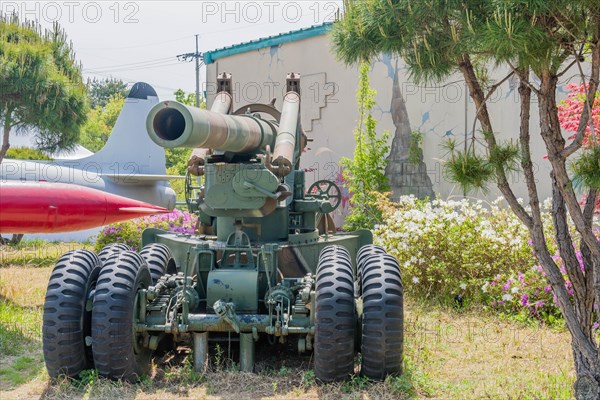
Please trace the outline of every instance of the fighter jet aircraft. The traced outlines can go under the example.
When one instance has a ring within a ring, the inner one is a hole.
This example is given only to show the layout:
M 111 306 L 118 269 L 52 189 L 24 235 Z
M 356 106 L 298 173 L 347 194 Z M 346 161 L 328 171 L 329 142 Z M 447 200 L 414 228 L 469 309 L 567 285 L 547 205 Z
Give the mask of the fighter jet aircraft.
M 177 194 L 169 187 L 168 180 L 181 177 L 166 175 L 164 149 L 153 143 L 148 137 L 145 124 L 148 112 L 159 100 L 155 91 L 149 84 L 139 82 L 132 87 L 106 145 L 93 155 L 77 159 L 46 161 L 31 161 L 4 159 L 0 166 L 0 233 L 40 233 L 74 231 L 111 222 L 174 209 Z M 32 214 L 25 218 L 26 209 L 31 210 Z M 28 200 L 19 204 L 19 198 Z M 98 209 L 98 203 L 107 205 Z

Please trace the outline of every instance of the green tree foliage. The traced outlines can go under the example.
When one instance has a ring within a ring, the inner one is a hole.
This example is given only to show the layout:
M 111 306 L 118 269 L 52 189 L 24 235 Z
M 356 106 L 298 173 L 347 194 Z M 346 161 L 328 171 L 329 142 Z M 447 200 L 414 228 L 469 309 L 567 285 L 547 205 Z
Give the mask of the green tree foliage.
M 189 106 L 195 106 L 195 94 L 193 93 L 187 93 L 180 88 L 181 89 L 177 89 L 174 93 L 176 101 Z M 200 108 L 205 108 L 205 106 L 201 106 L 205 103 L 203 99 L 201 99 L 201 104 Z
M 593 233 L 593 211 L 600 188 L 596 186 L 600 180 L 599 151 L 582 148 L 600 78 L 600 0 L 491 0 L 403 1 L 371 0 L 345 2 L 345 16 L 334 26 L 332 37 L 339 58 L 348 63 L 371 59 L 382 53 L 393 53 L 403 57 L 414 80 L 426 82 L 443 80 L 453 73 L 461 73 L 474 103 L 480 130 L 474 129 L 466 150 L 461 146 L 451 147 L 446 166 L 449 175 L 467 189 L 484 189 L 492 182 L 496 184 L 514 213 L 527 228 L 538 260 L 550 284 L 571 335 L 577 378 L 575 386 L 576 397 L 597 399 L 600 394 L 600 353 L 592 322 L 599 319 L 593 304 L 600 304 L 600 244 Z M 540 137 L 544 144 L 552 170 L 552 219 L 555 237 L 562 264 L 558 264 L 549 248 L 543 226 L 540 203 L 531 154 L 530 116 L 532 112 L 538 112 Z M 497 88 L 512 76 L 519 79 L 520 125 L 513 142 L 499 143 L 487 101 Z M 559 78 L 574 75 L 585 89 L 585 103 L 573 141 L 567 142 L 561 131 L 556 98 Z M 586 202 L 580 207 L 567 165 L 583 153 L 579 168 L 572 169 L 581 176 L 580 183 L 587 186 Z M 508 178 L 516 169 L 522 173 L 528 190 L 527 208 L 517 200 Z M 487 65 L 501 66 L 510 72 L 507 76 L 492 84 L 485 73 Z M 574 293 L 573 300 L 569 297 L 561 267 L 566 271 Z M 573 250 L 577 241 L 582 249 L 579 256 Z M 532 93 L 537 103 L 532 109 Z
M 187 163 L 192 153 L 193 149 L 187 148 L 169 148 L 165 149 L 166 163 L 166 171 L 168 175 L 174 175 L 185 176 L 187 173 Z M 171 188 L 175 191 L 177 197 L 177 201 L 181 202 L 185 201 L 185 184 L 184 180 L 171 180 L 170 183 Z
M 122 80 L 110 77 L 102 80 L 95 79 L 88 81 L 90 105 L 93 109 L 106 107 L 110 101 L 116 97 L 119 98 L 126 98 L 128 91 L 127 84 L 122 81 Z
M 51 30 L 42 31 L 39 25 L 33 22 L 22 22 L 14 15 L 9 17 L 0 15 L 0 123 L 3 127 L 3 138 L 0 156 L 0 162 L 10 147 L 9 134 L 11 130 L 31 130 L 35 132 L 38 149 L 51 152 L 61 149 L 70 149 L 77 143 L 81 125 L 85 122 L 87 110 L 86 88 L 82 81 L 80 65 L 75 62 L 71 44 L 67 41 L 66 34 L 56 23 Z
M 373 117 L 371 113 L 375 105 L 375 99 L 376 91 L 370 87 L 369 72 L 369 64 L 363 63 L 360 67 L 360 73 L 359 86 L 357 91 L 358 115 L 358 125 L 354 132 L 356 143 L 353 159 L 343 157 L 340 161 L 343 168 L 344 184 L 348 189 L 352 196 L 350 200 L 351 209 L 346 221 L 345 229 L 354 230 L 363 228 L 370 229 L 377 223 L 381 221 L 381 212 L 377 206 L 377 194 L 389 191 L 389 185 L 384 173 L 387 162 L 389 132 L 385 131 L 379 139 L 377 135 L 376 128 L 377 122 Z
M 127 85 L 123 81 L 112 78 L 108 78 L 103 80 L 96 79 L 88 81 L 89 97 L 91 108 L 88 113 L 88 118 L 86 123 L 83 127 L 79 144 L 93 152 L 99 151 L 106 143 L 110 135 L 123 106 L 128 93 Z
M 97 152 L 104 146 L 110 135 L 126 99 L 119 94 L 117 94 L 110 98 L 104 107 L 99 106 L 90 110 L 88 114 L 88 119 L 86 123 L 83 127 L 80 142 L 81 145 L 91 151 Z
M 52 160 L 52 158 L 48 156 L 44 153 L 38 150 L 32 148 L 26 147 L 11 147 L 7 152 L 5 158 L 11 159 L 24 160 Z

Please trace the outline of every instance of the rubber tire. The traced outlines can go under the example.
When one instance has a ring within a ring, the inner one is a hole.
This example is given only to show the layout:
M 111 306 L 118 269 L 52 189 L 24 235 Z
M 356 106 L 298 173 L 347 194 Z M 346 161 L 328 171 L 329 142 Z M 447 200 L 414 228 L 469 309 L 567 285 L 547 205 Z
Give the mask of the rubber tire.
M 98 257 L 103 264 L 109 257 L 115 253 L 117 253 L 125 251 L 131 251 L 130 247 L 122 243 L 113 243 L 103 247 L 98 254 Z
M 176 273 L 176 268 L 173 260 L 171 251 L 167 245 L 159 243 L 152 243 L 143 247 L 140 253 L 148 265 L 152 280 L 152 285 L 156 285 L 159 279 L 166 273 Z M 160 341 L 158 347 L 155 351 L 156 354 L 163 354 L 176 348 L 173 334 L 165 334 L 163 338 Z
M 355 344 L 356 310 L 354 295 L 354 277 L 351 263 L 343 256 L 333 252 L 326 254 L 320 259 L 317 271 L 316 284 L 314 361 L 314 368 L 317 379 L 323 382 L 331 382 L 345 379 L 354 372 L 354 354 Z
M 351 259 L 350 255 L 348 251 L 345 247 L 338 245 L 331 245 L 324 247 L 319 254 L 319 260 L 321 260 L 328 256 L 333 255 L 341 256 L 342 257 L 349 261 L 351 261 Z
M 92 349 L 84 343 L 86 336 L 91 336 L 91 311 L 86 313 L 86 304 L 88 297 L 95 286 L 100 270 L 100 262 L 95 253 L 85 250 L 77 250 L 65 254 L 57 262 L 50 277 L 45 298 L 42 331 L 43 352 L 46 366 L 49 376 L 54 379 L 60 376 L 77 377 L 81 371 L 94 368 Z
M 99 276 L 93 305 L 92 322 L 92 348 L 96 368 L 101 376 L 112 379 L 125 379 L 131 381 L 135 381 L 147 374 L 149 370 L 151 350 L 141 345 L 138 354 L 134 347 L 134 341 L 141 341 L 141 336 L 134 335 L 133 329 L 135 314 L 134 306 L 139 288 L 148 288 L 151 284 L 151 278 L 149 270 L 143 258 L 137 253 L 129 251 L 114 254 L 104 262 Z
M 366 262 L 371 256 L 379 254 L 387 254 L 384 248 L 380 246 L 372 244 L 370 244 L 361 247 L 357 253 L 356 257 L 357 267 L 357 275 L 360 280 L 363 266 Z
M 395 258 L 386 254 L 378 254 L 371 256 L 364 265 L 361 285 L 363 305 L 361 353 L 362 354 L 361 375 L 374 380 L 383 380 L 388 375 L 402 373 L 403 345 L 403 290 L 401 276 L 398 264 Z
M 143 247 L 139 254 L 143 257 L 147 264 L 152 278 L 152 285 L 155 285 L 160 277 L 161 277 L 166 273 L 170 260 L 172 260 L 172 255 L 169 247 L 164 244 L 158 243 L 152 243 Z

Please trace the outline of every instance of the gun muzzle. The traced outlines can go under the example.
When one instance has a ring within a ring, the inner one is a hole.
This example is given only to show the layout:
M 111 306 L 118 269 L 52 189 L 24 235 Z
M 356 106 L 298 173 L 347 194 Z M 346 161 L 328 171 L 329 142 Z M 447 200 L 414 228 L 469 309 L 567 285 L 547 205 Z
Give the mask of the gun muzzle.
M 167 148 L 185 147 L 190 148 L 204 148 L 237 153 L 248 153 L 264 149 L 268 146 L 273 146 L 277 132 L 276 127 L 269 122 L 257 117 L 249 115 L 229 115 L 188 106 L 174 101 L 166 101 L 159 103 L 150 110 L 146 123 L 149 136 L 159 146 Z
M 293 161 L 294 151 L 296 144 L 296 133 L 298 129 L 299 122 L 300 100 L 300 95 L 295 92 L 288 92 L 284 97 L 278 133 L 276 139 L 275 146 L 273 152 L 272 169 L 274 173 L 279 176 L 286 176 L 291 172 Z

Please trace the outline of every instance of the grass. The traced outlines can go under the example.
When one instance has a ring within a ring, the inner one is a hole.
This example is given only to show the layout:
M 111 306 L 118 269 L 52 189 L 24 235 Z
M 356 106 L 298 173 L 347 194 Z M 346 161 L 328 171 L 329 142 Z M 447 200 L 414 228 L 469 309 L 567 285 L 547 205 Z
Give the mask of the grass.
M 552 329 L 502 318 L 474 308 L 463 311 L 450 307 L 425 305 L 407 298 L 405 321 L 405 367 L 403 376 L 387 378 L 385 382 L 373 383 L 356 375 L 345 382 L 323 385 L 316 384 L 310 355 L 300 357 L 280 346 L 257 348 L 257 374 L 235 372 L 237 364 L 229 358 L 227 344 L 212 347 L 211 368 L 204 375 L 193 371 L 189 349 L 183 348 L 153 359 L 152 374 L 137 384 L 109 381 L 98 377 L 95 371 L 85 371 L 80 380 L 63 380 L 50 385 L 42 360 L 40 326 L 44 292 L 52 267 L 14 266 L 0 269 L 0 324 L 3 343 L 0 353 L 0 398 L 4 400 L 28 398 L 59 399 L 85 398 L 102 399 L 128 398 L 145 399 L 330 399 L 334 400 L 431 398 L 442 399 L 489 398 L 534 399 L 571 399 L 574 376 L 569 334 L 560 328 Z

